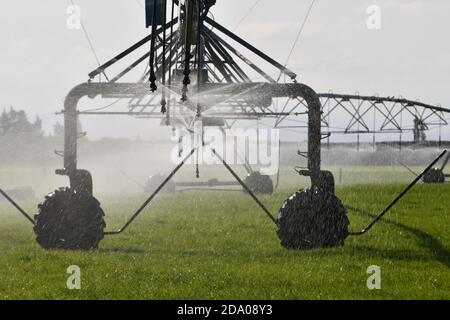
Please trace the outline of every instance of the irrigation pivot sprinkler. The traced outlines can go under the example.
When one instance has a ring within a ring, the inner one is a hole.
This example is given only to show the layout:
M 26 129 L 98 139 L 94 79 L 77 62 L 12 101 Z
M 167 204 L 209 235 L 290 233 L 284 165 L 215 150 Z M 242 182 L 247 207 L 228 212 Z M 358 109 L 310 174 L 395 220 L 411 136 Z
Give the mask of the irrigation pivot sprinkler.
M 274 120 L 276 129 L 289 117 L 307 116 L 308 144 L 306 154 L 307 166 L 297 171 L 300 175 L 308 177 L 311 182 L 310 188 L 295 192 L 281 207 L 277 218 L 272 214 L 258 197 L 258 193 L 271 194 L 274 186 L 269 176 L 247 167 L 248 177 L 239 177 L 221 153 L 211 146 L 210 151 L 229 172 L 235 181 L 221 182 L 213 179 L 206 184 L 210 186 L 239 184 L 275 225 L 282 245 L 288 248 L 305 249 L 343 245 L 348 236 L 366 233 L 394 205 L 444 156 L 444 152 L 364 230 L 358 233 L 348 231 L 347 209 L 334 192 L 334 177 L 330 172 L 321 170 L 321 147 L 324 112 L 321 99 L 332 99 L 342 106 L 356 98 L 373 104 L 390 102 L 416 108 L 417 102 L 388 98 L 317 94 L 311 87 L 297 82 L 295 73 L 215 21 L 209 14 L 216 0 L 146 0 L 147 26 L 151 28 L 151 34 L 116 56 L 89 74 L 89 81 L 72 88 L 64 102 L 64 137 L 63 168 L 56 170 L 57 174 L 69 177 L 69 187 L 60 188 L 46 196 L 33 220 L 14 200 L 1 190 L 1 194 L 33 224 L 38 243 L 44 248 L 81 249 L 96 249 L 103 237 L 122 234 L 161 191 L 173 192 L 175 185 L 172 179 L 188 160 L 198 158 L 200 152 L 198 146 L 180 157 L 181 161 L 170 174 L 154 176 L 148 189 L 150 195 L 118 231 L 105 231 L 104 213 L 94 195 L 93 180 L 89 171 L 79 168 L 77 163 L 78 117 L 119 115 L 160 119 L 163 125 L 172 126 L 182 123 L 190 136 L 198 127 L 202 141 L 205 126 L 215 126 L 223 129 L 227 121 Z M 78 103 L 83 97 L 94 98 L 99 96 L 106 99 L 114 98 L 128 101 L 128 109 L 119 111 L 99 110 L 78 111 Z M 97 83 L 95 79 L 145 45 L 149 45 L 149 50 L 115 76 Z M 266 63 L 291 82 L 280 83 L 236 48 L 242 48 Z M 120 81 L 141 64 L 147 64 L 146 73 L 137 81 Z M 278 99 L 287 102 L 281 110 L 274 108 L 273 101 Z M 265 80 L 254 83 L 248 74 L 249 70 Z M 431 107 L 433 114 L 450 111 Z M 356 122 L 360 123 L 364 117 L 357 112 Z M 389 111 L 390 122 L 395 122 Z M 197 177 L 199 172 L 197 161 Z

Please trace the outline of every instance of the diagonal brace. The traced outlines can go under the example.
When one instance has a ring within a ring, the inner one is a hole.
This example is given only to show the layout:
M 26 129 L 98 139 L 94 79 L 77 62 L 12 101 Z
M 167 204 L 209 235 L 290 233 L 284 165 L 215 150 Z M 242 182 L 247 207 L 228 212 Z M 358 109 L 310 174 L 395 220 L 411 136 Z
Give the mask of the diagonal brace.
M 407 194 L 410 190 L 417 182 L 421 180 L 428 170 L 430 170 L 447 152 L 447 150 L 444 150 L 432 163 L 428 165 L 428 167 L 409 184 L 384 210 L 372 220 L 370 224 L 365 228 L 360 231 L 356 232 L 350 232 L 349 234 L 352 236 L 358 236 L 362 235 L 366 233 L 395 205 L 403 196 Z
M 125 231 L 128 227 L 140 214 L 164 187 L 173 177 L 181 168 L 186 162 L 194 153 L 197 149 L 198 148 L 194 148 L 183 160 L 170 174 L 161 184 L 150 196 L 139 208 L 133 215 L 125 224 L 125 225 L 118 230 L 116 231 L 109 232 L 105 232 L 104 235 L 116 235 L 120 234 Z
M 34 225 L 35 225 L 35 222 L 28 213 L 24 210 L 4 191 L 0 188 L 0 194 L 2 194 L 5 198 L 9 202 L 28 220 Z
M 226 168 L 233 176 L 242 186 L 248 193 L 252 198 L 258 205 L 274 223 L 276 225 L 278 225 L 278 221 L 270 212 L 267 208 L 256 196 L 240 178 L 237 174 L 221 156 L 217 153 L 215 149 L 211 148 L 213 149 L 211 149 L 213 153 L 222 163 Z

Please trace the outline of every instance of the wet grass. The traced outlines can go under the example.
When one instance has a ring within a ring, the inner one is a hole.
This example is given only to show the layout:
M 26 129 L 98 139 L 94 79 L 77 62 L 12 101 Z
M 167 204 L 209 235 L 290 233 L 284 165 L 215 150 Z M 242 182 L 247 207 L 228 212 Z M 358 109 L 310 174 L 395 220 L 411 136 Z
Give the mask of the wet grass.
M 306 251 L 286 250 L 279 245 L 274 226 L 246 195 L 239 193 L 190 192 L 158 198 L 122 236 L 104 238 L 98 251 L 86 252 L 44 251 L 35 242 L 31 226 L 4 202 L 0 202 L 0 298 L 7 299 L 389 299 L 450 299 L 450 185 L 421 185 L 416 186 L 368 235 L 348 239 L 344 247 Z M 339 187 L 337 193 L 345 204 L 373 212 L 379 212 L 404 185 L 356 185 Z M 101 199 L 106 213 L 109 230 L 119 227 L 139 204 L 144 197 L 105 197 Z M 81 268 L 82 290 L 67 290 L 66 285 L 67 275 L 66 270 L 69 265 L 77 265 Z M 381 290 L 368 290 L 366 283 L 368 276 L 366 270 L 371 265 L 380 265 L 382 276 Z M 281 190 L 271 197 L 260 197 L 275 214 L 283 201 L 294 190 Z M 368 216 L 351 211 L 351 230 L 358 230 L 371 220 Z M 25 207 L 32 213 L 35 204 L 30 204 Z

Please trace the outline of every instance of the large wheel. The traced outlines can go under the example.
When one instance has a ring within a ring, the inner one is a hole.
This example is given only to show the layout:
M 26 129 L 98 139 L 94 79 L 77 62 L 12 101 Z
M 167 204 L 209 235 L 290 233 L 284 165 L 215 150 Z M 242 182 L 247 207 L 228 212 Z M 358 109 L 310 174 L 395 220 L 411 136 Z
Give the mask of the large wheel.
M 48 249 L 89 250 L 98 248 L 99 242 L 103 239 L 105 226 L 104 217 L 104 213 L 100 206 L 99 202 L 87 192 L 78 193 L 69 188 L 61 188 L 46 196 L 45 200 L 38 206 L 38 213 L 35 217 L 35 224 L 34 229 L 37 241 L 43 248 Z
M 259 172 L 253 172 L 247 176 L 244 182 L 249 189 L 254 193 L 261 194 L 267 194 L 269 195 L 273 193 L 274 189 L 274 187 L 272 179 L 267 175 L 263 175 Z
M 343 245 L 345 240 L 349 234 L 348 230 L 349 222 L 346 209 L 340 200 L 333 194 L 329 192 L 325 192 L 317 188 L 312 189 L 307 189 L 298 191 L 285 201 L 279 212 L 278 228 L 277 233 L 283 246 L 292 249 L 309 249 L 321 247 L 333 247 Z
M 428 170 L 423 177 L 423 179 L 424 183 L 431 184 L 438 184 L 445 183 L 445 176 L 442 170 L 438 168 L 433 168 L 429 170 Z
M 322 171 L 321 170 L 319 178 L 320 177 L 319 181 L 320 185 L 320 189 L 325 192 L 328 192 L 334 194 L 335 192 L 335 182 L 333 174 L 329 171 Z
M 164 181 L 167 177 L 167 175 L 163 174 L 155 174 L 157 175 L 150 176 L 147 181 L 145 187 L 145 192 L 150 194 L 154 192 Z M 176 187 L 175 183 L 172 181 L 168 181 L 167 183 L 161 191 L 163 193 L 168 193 L 170 194 L 175 193 Z

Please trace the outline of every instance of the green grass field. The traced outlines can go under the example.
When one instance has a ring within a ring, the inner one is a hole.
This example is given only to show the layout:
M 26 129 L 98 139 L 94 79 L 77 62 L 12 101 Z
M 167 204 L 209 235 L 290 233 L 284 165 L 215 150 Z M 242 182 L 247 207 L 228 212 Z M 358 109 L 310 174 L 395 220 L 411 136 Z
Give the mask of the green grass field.
M 0 298 L 5 299 L 421 299 L 450 299 L 450 185 L 428 185 L 418 184 L 368 235 L 348 239 L 344 247 L 306 251 L 287 250 L 280 246 L 273 224 L 245 194 L 237 192 L 191 192 L 160 196 L 122 236 L 104 238 L 98 251 L 86 252 L 44 251 L 35 242 L 32 227 L 5 202 L 0 202 Z M 337 193 L 345 204 L 375 212 L 383 208 L 405 184 L 388 185 L 354 185 L 338 187 Z M 109 230 L 119 227 L 144 198 L 136 196 L 122 198 L 103 196 L 102 201 Z M 370 265 L 380 265 L 382 279 L 381 290 L 368 290 L 366 282 L 369 275 L 365 272 Z M 66 289 L 67 269 L 71 264 L 81 267 L 81 290 Z M 275 214 L 282 203 L 294 190 L 278 190 L 272 197 L 261 198 Z M 351 230 L 358 230 L 366 224 L 371 218 L 350 212 Z M 26 209 L 33 213 L 36 204 L 26 204 Z

